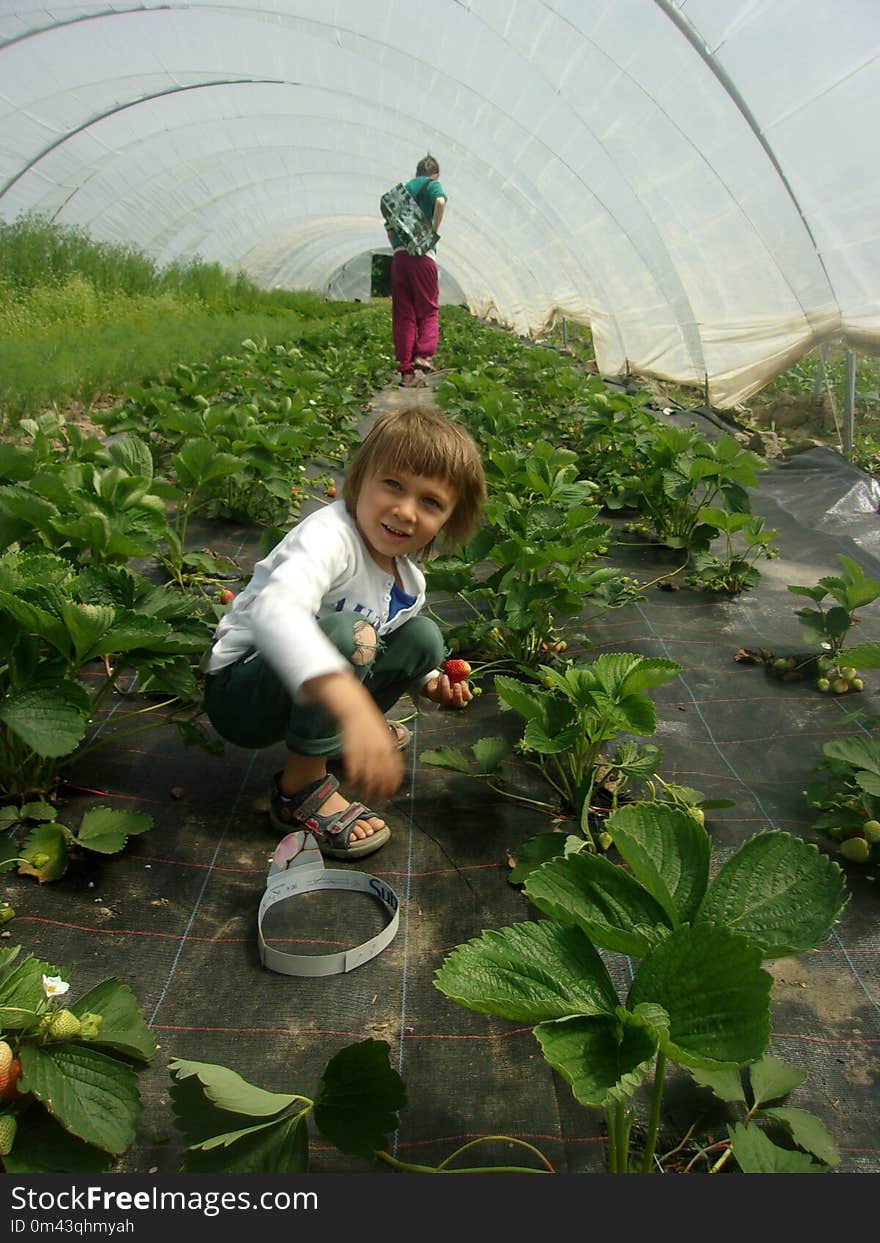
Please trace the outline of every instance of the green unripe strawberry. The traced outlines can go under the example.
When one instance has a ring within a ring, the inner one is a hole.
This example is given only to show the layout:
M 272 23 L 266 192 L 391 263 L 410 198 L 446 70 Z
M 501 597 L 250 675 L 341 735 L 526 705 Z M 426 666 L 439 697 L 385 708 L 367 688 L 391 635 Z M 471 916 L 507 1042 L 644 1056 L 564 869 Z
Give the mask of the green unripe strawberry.
M 81 1020 L 68 1009 L 62 1009 L 52 1014 L 48 1029 L 48 1034 L 51 1039 L 60 1041 L 73 1039 L 79 1036 L 81 1031 Z
M 0 1157 L 8 1156 L 11 1153 L 17 1130 L 17 1120 L 13 1115 L 8 1114 L 0 1116 Z
M 475 685 L 471 688 L 471 692 L 474 697 L 479 697 L 482 693 L 482 689 L 479 685 Z
M 819 677 L 816 682 L 816 686 L 819 691 L 823 693 L 829 692 L 831 688 L 831 683 L 827 677 Z
M 788 662 L 786 658 L 781 657 L 774 659 L 773 666 L 774 668 L 780 671 L 786 670 L 788 667 Z
M 854 677 L 851 681 L 850 685 L 852 690 L 859 692 L 864 691 L 864 683 L 863 679 L 859 677 Z
M 861 837 L 852 837 L 841 843 L 840 850 L 844 857 L 851 861 L 859 863 L 867 862 L 870 856 L 870 846 L 867 840 Z
M 96 1038 L 98 1034 L 103 1021 L 103 1015 L 90 1012 L 86 1012 L 81 1016 L 80 1025 L 79 1039 L 90 1040 Z
M 613 845 L 613 838 L 608 832 L 604 831 L 598 834 L 597 842 L 601 850 L 606 851 Z
M 864 822 L 862 826 L 862 833 L 868 842 L 873 844 L 880 842 L 880 821 L 871 819 Z
M 853 667 L 842 667 L 840 670 L 840 675 L 844 680 L 850 681 L 857 676 L 858 670 Z
M 846 694 L 849 690 L 849 682 L 842 678 L 838 678 L 833 681 L 832 686 L 834 693 L 839 694 Z
M 705 826 L 705 814 L 701 808 L 695 807 L 688 807 L 688 811 L 694 820 L 702 826 Z

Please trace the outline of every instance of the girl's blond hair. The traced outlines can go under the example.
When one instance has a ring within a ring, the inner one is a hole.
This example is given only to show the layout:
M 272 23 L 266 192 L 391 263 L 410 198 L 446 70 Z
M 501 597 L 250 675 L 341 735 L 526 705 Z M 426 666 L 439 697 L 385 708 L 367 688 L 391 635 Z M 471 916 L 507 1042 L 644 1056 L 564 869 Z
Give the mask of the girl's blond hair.
M 349 513 L 354 516 L 359 495 L 365 479 L 381 471 L 399 471 L 443 480 L 456 489 L 457 499 L 452 514 L 443 527 L 443 547 L 452 548 L 466 543 L 476 525 L 487 495 L 485 479 L 478 447 L 468 432 L 434 406 L 411 406 L 381 414 L 355 452 L 345 474 L 343 496 Z M 420 555 L 425 556 L 431 549 L 430 545 Z

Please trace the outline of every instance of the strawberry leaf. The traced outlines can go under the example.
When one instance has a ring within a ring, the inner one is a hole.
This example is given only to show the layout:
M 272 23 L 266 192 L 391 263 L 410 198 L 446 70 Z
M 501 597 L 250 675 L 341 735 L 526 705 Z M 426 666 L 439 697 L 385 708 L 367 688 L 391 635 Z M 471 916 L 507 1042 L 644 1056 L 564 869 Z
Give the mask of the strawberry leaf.
M 389 1064 L 389 1046 L 384 1041 L 367 1040 L 344 1048 L 330 1060 L 319 1082 L 314 1105 L 315 1122 L 322 1134 L 343 1153 L 371 1157 L 376 1150 L 385 1146 L 387 1135 L 398 1128 L 397 1111 L 407 1103 L 406 1092 L 400 1076 Z
M 538 909 L 567 925 L 580 928 L 593 944 L 601 948 L 641 957 L 666 935 L 671 926 L 660 903 L 632 876 L 603 857 L 584 852 L 552 860 L 530 874 L 525 883 L 525 893 Z
M 103 806 L 89 810 L 83 818 L 76 839 L 78 845 L 99 853 L 112 854 L 122 851 L 130 835 L 138 835 L 150 829 L 153 824 L 153 819 L 150 815 L 129 811 L 122 811 Z
M 757 1059 L 766 1050 L 770 1034 L 769 1015 L 770 975 L 760 967 L 760 950 L 745 939 L 718 927 L 703 925 L 694 928 L 684 925 L 651 950 L 641 964 L 630 989 L 627 1004 L 630 1009 L 646 1004 L 662 1007 L 668 1017 L 668 1032 L 661 1037 L 660 1046 L 665 1055 L 683 1066 L 714 1069 L 720 1066 L 735 1067 Z
M 787 1094 L 802 1083 L 806 1077 L 806 1072 L 791 1066 L 766 1053 L 760 1060 L 749 1068 L 749 1078 L 755 1106 L 761 1105 L 766 1102 L 778 1099 Z
M 708 834 L 687 810 L 651 802 L 621 808 L 608 818 L 608 828 L 616 847 L 635 876 L 662 907 L 671 927 L 691 920 L 705 894 L 708 883 L 711 846 Z
M 20 853 L 21 861 L 18 866 L 18 874 L 32 876 L 41 884 L 58 879 L 68 870 L 68 843 L 73 840 L 73 835 L 65 826 L 57 824 L 45 824 L 37 827 L 29 835 Z
M 840 867 L 814 845 L 786 833 L 775 831 L 753 836 L 728 860 L 711 883 L 696 917 L 700 929 L 712 922 L 748 937 L 765 958 L 780 957 L 814 948 L 825 940 L 847 901 L 844 877 Z
M 215 1136 L 200 1145 L 193 1145 L 183 1154 L 181 1170 L 188 1173 L 278 1174 L 307 1172 L 309 1163 L 307 1124 L 301 1112 L 288 1113 L 257 1126 Z
M 71 1011 L 80 1019 L 86 1012 L 102 1015 L 102 1020 L 97 1035 L 89 1040 L 88 1044 L 104 1047 L 122 1055 L 144 1061 L 149 1061 L 155 1053 L 156 1045 L 155 1037 L 140 1013 L 136 999 L 128 986 L 113 977 L 99 983 L 70 1006 Z
M 809 1173 L 828 1173 L 827 1167 L 817 1164 L 806 1153 L 784 1149 L 773 1143 L 758 1126 L 737 1124 L 728 1128 L 733 1154 L 742 1171 L 746 1173 L 773 1173 L 788 1174 Z
M 631 1021 L 624 1010 L 614 1017 L 575 1018 L 536 1025 L 534 1032 L 546 1060 L 571 1086 L 575 1098 L 584 1106 L 601 1106 L 629 1099 L 640 1085 L 651 1068 L 657 1047 L 657 1037 L 647 1028 Z
M 832 1136 L 821 1120 L 808 1111 L 795 1107 L 780 1106 L 761 1110 L 758 1116 L 774 1121 L 784 1127 L 798 1147 L 806 1150 L 828 1166 L 835 1167 L 840 1164 L 840 1155 L 836 1144 Z
M 549 921 L 519 923 L 498 931 L 485 931 L 482 936 L 456 948 L 447 957 L 435 976 L 435 986 L 446 995 L 470 1009 L 522 1022 L 539 1022 L 574 1016 L 612 1013 L 619 1000 L 600 955 L 580 930 Z
M 21 1093 L 31 1092 L 68 1132 L 112 1154 L 121 1154 L 134 1142 L 137 1122 L 141 1108 L 134 1069 L 118 1060 L 80 1043 L 51 1045 L 43 1047 L 28 1043 L 20 1048 L 22 1075 L 18 1085 Z

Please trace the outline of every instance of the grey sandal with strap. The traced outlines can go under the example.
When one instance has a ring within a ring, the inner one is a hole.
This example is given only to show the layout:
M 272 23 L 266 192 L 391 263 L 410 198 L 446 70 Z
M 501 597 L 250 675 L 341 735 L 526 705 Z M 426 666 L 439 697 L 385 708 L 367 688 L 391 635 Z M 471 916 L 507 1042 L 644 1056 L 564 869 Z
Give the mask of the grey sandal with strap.
M 373 853 L 390 839 L 390 830 L 386 825 L 364 838 L 353 838 L 352 833 L 357 821 L 380 817 L 360 802 L 353 802 L 339 812 L 322 815 L 317 811 L 338 788 L 339 782 L 329 774 L 289 796 L 282 795 L 280 787 L 280 774 L 275 774 L 273 794 L 270 805 L 270 821 L 277 830 L 286 834 L 299 825 L 313 834 L 323 855 L 341 859 L 359 858 Z

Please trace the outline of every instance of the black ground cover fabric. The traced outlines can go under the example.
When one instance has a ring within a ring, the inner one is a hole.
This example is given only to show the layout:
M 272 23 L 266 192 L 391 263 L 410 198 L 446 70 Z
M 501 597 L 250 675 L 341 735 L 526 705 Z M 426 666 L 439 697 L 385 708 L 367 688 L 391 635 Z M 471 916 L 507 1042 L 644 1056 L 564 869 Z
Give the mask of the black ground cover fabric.
M 447 744 L 465 747 L 483 735 L 518 736 L 518 717 L 500 709 L 490 683 L 464 713 L 427 711 L 415 717 L 404 786 L 382 810 L 394 831 L 389 845 L 356 866 L 391 883 L 401 900 L 401 931 L 382 955 L 349 974 L 304 981 L 272 973 L 259 964 L 255 918 L 274 841 L 265 816 L 269 784 L 282 756 L 227 747 L 222 759 L 184 746 L 170 729 L 112 743 L 73 770 L 62 818 L 75 827 L 87 809 L 100 804 L 149 812 L 155 825 L 117 857 L 72 867 L 60 882 L 39 887 L 29 880 L 4 876 L 1 891 L 20 914 L 8 928 L 15 943 L 62 968 L 75 996 L 110 975 L 130 984 L 159 1041 L 159 1052 L 139 1080 L 145 1107 L 138 1139 L 119 1167 L 127 1172 L 176 1171 L 182 1149 L 169 1106 L 167 1062 L 172 1056 L 221 1063 L 266 1089 L 312 1095 L 327 1060 L 342 1047 L 368 1037 L 385 1040 L 409 1094 L 392 1150 L 404 1160 L 434 1165 L 475 1135 L 507 1135 L 533 1142 L 561 1172 L 604 1172 L 603 1115 L 577 1106 L 567 1085 L 549 1070 L 529 1029 L 460 1008 L 435 989 L 432 976 L 449 950 L 469 938 L 537 914 L 507 879 L 508 859 L 524 840 L 553 825 L 553 816 L 503 798 L 472 779 L 418 763 L 420 751 Z M 663 777 L 736 802 L 708 815 L 716 868 L 744 839 L 765 828 L 783 829 L 829 847 L 813 830 L 803 791 L 827 738 L 864 735 L 869 726 L 851 712 L 877 713 L 880 673 L 868 675 L 863 696 L 825 697 L 807 684 L 782 684 L 733 659 L 739 646 L 798 651 L 803 645 L 788 583 L 809 583 L 837 569 L 836 553 L 846 553 L 880 576 L 873 554 L 823 518 L 852 490 L 855 470 L 836 455 L 821 458 L 818 481 L 809 455 L 765 472 L 753 506 L 780 530 L 780 559 L 763 563 L 759 588 L 732 600 L 689 589 L 674 572 L 680 556 L 626 535 L 617 516 L 610 561 L 652 585 L 644 601 L 571 627 L 588 631 L 590 652 L 630 651 L 677 660 L 683 674 L 656 692 Z M 820 1115 L 841 1147 L 843 1172 L 880 1172 L 876 1087 L 878 1043 L 878 893 L 873 869 L 844 864 L 852 897 L 829 941 L 817 951 L 773 963 L 772 1053 L 810 1072 L 789 1100 Z M 275 944 L 303 953 L 360 942 L 377 927 L 375 904 L 356 896 L 316 895 L 283 904 L 266 927 Z M 671 1072 L 659 1152 L 675 1146 L 693 1122 L 722 1139 L 728 1114 L 682 1072 Z M 207 543 L 236 557 L 247 572 L 258 553 L 256 531 L 217 523 L 204 533 Z M 338 1154 L 312 1129 L 312 1168 L 335 1172 L 385 1168 Z M 468 1153 L 467 1163 L 528 1164 L 526 1155 L 501 1142 Z M 604 956 L 624 996 L 634 964 L 621 955 Z M 866 609 L 858 640 L 880 639 L 880 617 L 876 605 Z M 550 797 L 535 777 L 520 788 L 532 798 Z M 112 734 L 121 696 L 99 726 Z M 437 611 L 451 617 L 454 603 L 435 599 Z M 817 482 L 826 490 L 821 514 L 815 508 Z M 393 715 L 403 720 L 413 708 L 404 700 Z

